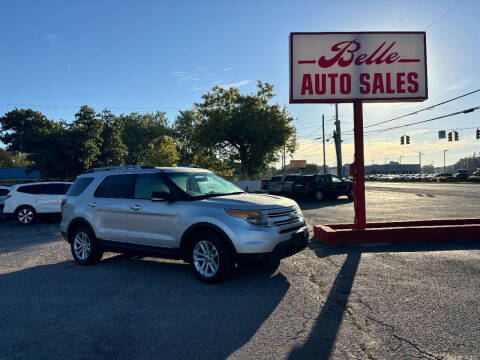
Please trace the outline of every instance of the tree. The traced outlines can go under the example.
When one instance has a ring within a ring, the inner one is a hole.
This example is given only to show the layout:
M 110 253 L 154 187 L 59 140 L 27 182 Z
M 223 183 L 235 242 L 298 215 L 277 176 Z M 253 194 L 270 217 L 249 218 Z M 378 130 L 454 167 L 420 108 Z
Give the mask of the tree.
M 189 165 L 193 163 L 195 156 L 199 154 L 199 146 L 195 139 L 195 130 L 200 121 L 200 114 L 194 110 L 188 110 L 184 111 L 180 111 L 180 114 L 176 118 L 172 128 L 173 135 L 177 141 L 177 150 L 179 157 L 179 163 Z
M 128 151 L 127 146 L 123 143 L 122 136 L 124 129 L 122 121 L 109 110 L 105 109 L 98 115 L 103 124 L 102 131 L 100 135 L 102 142 L 100 149 L 100 153 L 97 157 L 95 164 L 95 166 L 102 167 L 123 165 Z
M 178 162 L 179 158 L 176 147 L 176 143 L 174 139 L 165 135 L 164 137 L 155 139 L 150 145 L 150 154 L 147 163 L 153 166 L 176 166 Z
M 25 167 L 29 165 L 30 165 L 30 162 L 25 158 L 27 157 L 23 154 L 16 154 L 8 151 L 4 149 L 0 148 L 0 168 L 5 167 Z
M 202 117 L 195 132 L 196 141 L 206 148 L 214 150 L 220 158 L 241 166 L 244 178 L 250 175 L 255 175 L 267 168 L 269 164 L 276 160 L 276 153 L 285 146 L 289 146 L 289 150 L 293 152 L 296 146 L 295 135 L 295 128 L 290 124 L 293 120 L 285 108 L 281 108 L 278 104 L 269 104 L 270 100 L 274 97 L 272 85 L 258 81 L 258 90 L 256 94 L 244 95 L 240 94 L 239 90 L 232 87 L 228 89 L 215 86 L 210 93 L 203 95 L 203 103 L 196 104 L 196 108 Z
M 150 156 L 151 145 L 154 140 L 164 136 L 169 135 L 168 120 L 164 112 L 157 111 L 155 114 L 150 113 L 144 114 L 132 113 L 127 115 L 121 114 L 120 119 L 123 125 L 122 141 L 126 146 L 128 151 L 125 158 L 125 163 L 130 165 L 144 163 Z

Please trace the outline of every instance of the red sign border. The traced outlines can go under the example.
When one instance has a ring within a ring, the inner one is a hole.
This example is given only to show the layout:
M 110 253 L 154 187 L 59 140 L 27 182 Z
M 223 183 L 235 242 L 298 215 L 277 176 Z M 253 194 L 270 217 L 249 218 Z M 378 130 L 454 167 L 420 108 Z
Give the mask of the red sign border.
M 364 31 L 362 32 L 291 32 L 289 38 L 289 50 L 290 56 L 289 73 L 290 85 L 289 102 L 290 104 L 303 103 L 351 103 L 355 101 L 370 102 L 403 102 L 424 101 L 428 99 L 428 84 L 427 61 L 426 38 L 426 31 Z M 423 34 L 424 45 L 425 81 L 426 82 L 425 97 L 410 97 L 394 98 L 390 97 L 386 98 L 359 98 L 337 99 L 333 98 L 327 99 L 293 99 L 293 36 L 298 35 L 330 35 L 333 34 Z

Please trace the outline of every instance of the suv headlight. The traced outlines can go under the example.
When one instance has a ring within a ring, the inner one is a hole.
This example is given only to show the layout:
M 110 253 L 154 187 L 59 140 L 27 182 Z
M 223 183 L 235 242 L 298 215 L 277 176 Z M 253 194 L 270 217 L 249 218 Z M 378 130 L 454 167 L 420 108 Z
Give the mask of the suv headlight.
M 230 215 L 236 217 L 241 218 L 245 220 L 252 225 L 257 226 L 266 226 L 268 225 L 268 221 L 266 216 L 260 211 L 245 210 L 241 210 L 227 209 L 226 212 Z

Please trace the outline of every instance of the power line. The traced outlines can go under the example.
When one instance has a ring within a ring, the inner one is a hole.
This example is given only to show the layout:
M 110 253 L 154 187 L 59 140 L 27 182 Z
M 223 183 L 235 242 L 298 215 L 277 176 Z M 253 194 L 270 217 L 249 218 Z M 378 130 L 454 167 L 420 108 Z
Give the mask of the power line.
M 465 0 L 459 0 L 456 4 L 447 10 L 438 17 L 424 29 L 426 30 L 442 18 L 449 13 L 455 9 L 458 5 L 464 1 Z
M 423 0 L 419 0 L 406 14 L 402 16 L 392 25 L 392 29 L 393 29 L 398 25 L 417 7 Z
M 431 110 L 438 106 L 451 102 L 464 97 L 475 93 L 480 92 L 480 88 L 476 90 L 470 92 L 442 102 L 417 111 L 416 111 L 400 116 L 387 120 L 369 125 L 368 126 L 364 126 L 364 129 L 387 123 L 393 121 L 413 115 L 415 115 L 419 113 L 427 110 Z M 352 130 L 345 131 L 345 133 L 348 133 L 353 132 L 353 128 Z
M 436 117 L 429 119 L 401 125 L 393 127 L 375 130 L 373 130 L 365 132 L 365 134 L 378 133 L 384 132 L 400 128 L 412 126 L 417 124 L 424 123 L 449 117 L 461 114 L 464 114 L 472 112 L 476 110 L 480 109 L 480 106 L 476 106 L 471 108 L 445 115 Z

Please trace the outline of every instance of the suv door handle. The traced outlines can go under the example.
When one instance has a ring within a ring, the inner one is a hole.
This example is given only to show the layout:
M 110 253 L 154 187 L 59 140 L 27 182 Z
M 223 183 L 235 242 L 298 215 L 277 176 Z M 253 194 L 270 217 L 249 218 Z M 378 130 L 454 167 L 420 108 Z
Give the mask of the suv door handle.
M 95 208 L 96 207 L 96 203 L 91 203 L 87 205 L 90 207 Z
M 141 209 L 141 206 L 137 204 L 135 205 L 130 206 L 130 210 L 131 209 L 135 211 L 137 211 Z

